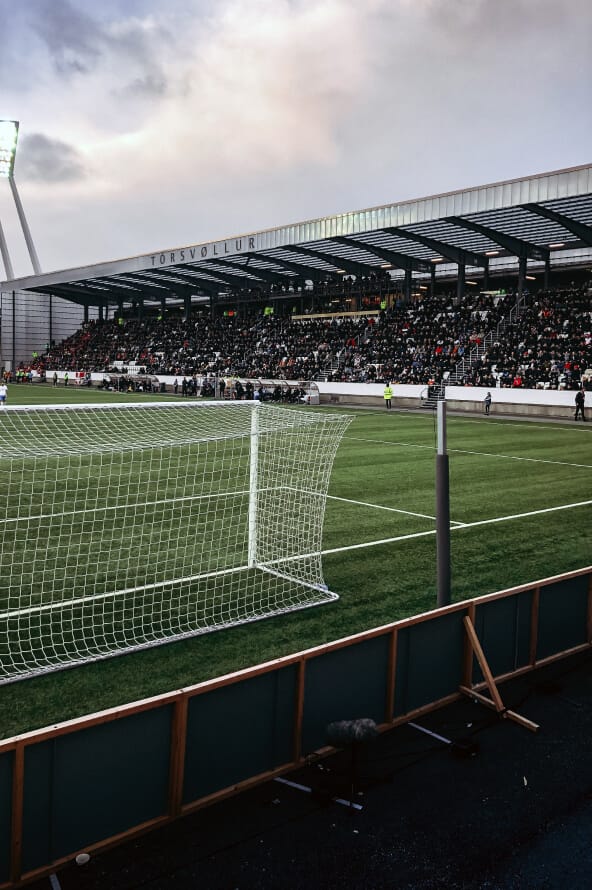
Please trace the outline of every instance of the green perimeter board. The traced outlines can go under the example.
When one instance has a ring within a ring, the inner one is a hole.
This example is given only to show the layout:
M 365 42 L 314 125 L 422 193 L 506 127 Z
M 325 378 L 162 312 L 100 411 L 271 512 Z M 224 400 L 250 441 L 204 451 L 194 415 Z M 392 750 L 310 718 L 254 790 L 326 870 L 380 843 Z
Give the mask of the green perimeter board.
M 328 744 L 327 737 L 327 727 L 331 722 L 369 718 L 381 724 L 385 719 L 390 634 L 386 634 L 307 659 L 306 670 L 302 737 L 302 753 L 306 755 Z
M 464 625 L 463 620 L 465 612 L 459 611 L 404 628 L 398 632 L 394 712 L 396 716 L 401 716 L 423 706 L 457 692 L 463 680 Z
M 8 880 L 10 872 L 11 834 L 12 806 L 12 793 L 14 752 L 10 751 L 0 755 L 0 884 Z
M 527 591 L 521 594 L 477 605 L 475 616 L 475 629 L 493 676 L 499 676 L 529 664 L 531 612 L 533 597 L 532 591 Z M 480 683 L 484 678 L 476 658 L 473 658 L 472 683 Z
M 289 665 L 194 696 L 189 699 L 183 794 L 183 803 L 187 804 L 213 793 L 287 763 L 293 761 L 293 739 L 297 689 L 297 665 Z
M 23 872 L 27 872 L 155 818 L 167 814 L 172 706 L 166 705 L 28 746 L 25 751 L 25 771 L 23 837 Z
M 546 586 L 540 590 L 539 621 L 537 647 L 537 659 L 541 659 L 569 649 L 587 642 L 588 587 L 590 583 L 590 575 L 583 575 Z M 559 601 L 560 608 L 556 607 Z

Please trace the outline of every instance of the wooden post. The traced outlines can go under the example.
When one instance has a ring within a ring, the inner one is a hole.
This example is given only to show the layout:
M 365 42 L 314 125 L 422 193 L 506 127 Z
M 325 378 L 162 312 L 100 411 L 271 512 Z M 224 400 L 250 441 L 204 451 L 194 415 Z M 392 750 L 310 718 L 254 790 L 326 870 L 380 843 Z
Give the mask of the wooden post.
M 385 723 L 391 723 L 394 716 L 394 703 L 396 680 L 396 664 L 398 635 L 397 630 L 393 629 L 390 634 L 389 643 L 386 691 L 385 714 Z
M 168 809 L 169 815 L 172 819 L 180 814 L 182 806 L 184 773 L 187 731 L 188 699 L 187 695 L 182 695 L 173 703 L 173 713 L 171 725 L 169 782 L 169 792 Z
M 20 743 L 15 747 L 13 766 L 11 837 L 11 855 L 10 878 L 14 884 L 20 880 L 22 868 L 22 841 L 24 790 L 24 760 L 25 748 L 24 744 Z
M 306 665 L 306 660 L 302 658 L 298 661 L 297 683 L 295 709 L 293 737 L 293 759 L 296 764 L 302 759 L 302 733 L 304 702 L 304 696 Z
M 589 578 L 588 592 L 587 609 L 587 639 L 589 643 L 592 643 L 592 572 Z
M 473 649 L 467 633 L 464 643 L 463 664 L 463 685 L 471 688 L 473 679 Z M 472 625 L 474 626 L 475 621 L 476 609 L 475 603 L 473 602 L 469 604 L 467 612 Z
M 540 601 L 540 585 L 533 589 L 532 597 L 531 610 L 530 635 L 529 663 L 532 667 L 536 664 L 538 643 L 538 628 Z

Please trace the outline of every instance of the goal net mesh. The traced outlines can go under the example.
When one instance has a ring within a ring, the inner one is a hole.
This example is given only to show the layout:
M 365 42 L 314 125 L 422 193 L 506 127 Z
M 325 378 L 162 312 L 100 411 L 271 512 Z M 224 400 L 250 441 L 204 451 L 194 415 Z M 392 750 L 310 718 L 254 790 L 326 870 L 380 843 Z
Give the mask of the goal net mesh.
M 324 585 L 321 561 L 321 539 L 328 483 L 336 450 L 351 417 L 237 402 L 4 409 L 0 414 L 0 683 L 62 667 L 319 604 L 337 597 Z

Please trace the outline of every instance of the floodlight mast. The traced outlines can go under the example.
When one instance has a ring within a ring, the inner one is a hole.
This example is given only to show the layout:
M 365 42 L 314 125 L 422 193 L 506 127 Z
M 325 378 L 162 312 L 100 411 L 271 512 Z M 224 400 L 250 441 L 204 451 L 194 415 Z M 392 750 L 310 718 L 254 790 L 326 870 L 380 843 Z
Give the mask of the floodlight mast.
M 38 257 L 14 177 L 14 167 L 18 137 L 19 121 L 0 120 L 0 177 L 9 179 L 11 189 L 20 224 L 35 274 L 41 274 L 41 269 Z M 14 273 L 7 244 L 2 227 L 0 222 L 0 249 L 7 279 L 14 279 Z
M 17 212 L 33 268 L 36 275 L 41 274 L 41 269 L 38 257 L 32 238 L 30 230 L 24 211 L 14 176 L 10 176 L 9 180 Z

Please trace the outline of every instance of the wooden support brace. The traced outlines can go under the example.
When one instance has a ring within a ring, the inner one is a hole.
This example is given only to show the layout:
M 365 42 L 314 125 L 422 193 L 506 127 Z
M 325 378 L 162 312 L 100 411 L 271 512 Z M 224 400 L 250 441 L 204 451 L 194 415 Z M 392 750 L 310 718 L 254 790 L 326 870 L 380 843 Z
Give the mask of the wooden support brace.
M 464 623 L 471 647 L 478 661 L 491 697 L 487 697 L 466 686 L 461 686 L 460 691 L 483 704 L 496 710 L 499 715 L 505 719 L 510 719 L 533 732 L 538 731 L 539 725 L 516 713 L 505 708 L 498 689 L 472 622 L 470 616 L 465 616 Z

